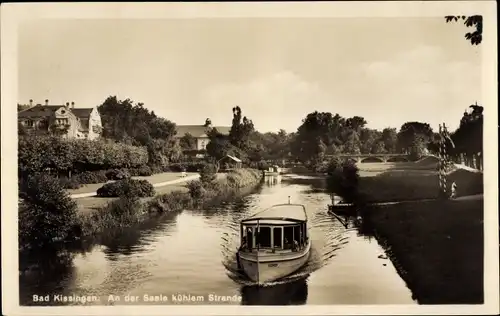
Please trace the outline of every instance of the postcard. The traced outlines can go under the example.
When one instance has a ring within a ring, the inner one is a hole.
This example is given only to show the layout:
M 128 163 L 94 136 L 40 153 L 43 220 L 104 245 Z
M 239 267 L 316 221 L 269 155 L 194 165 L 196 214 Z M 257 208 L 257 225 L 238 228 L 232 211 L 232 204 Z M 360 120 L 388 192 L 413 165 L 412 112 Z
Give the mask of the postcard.
M 5 315 L 185 315 L 192 314 L 339 315 L 364 314 L 499 314 L 498 224 L 498 112 L 496 6 L 494 1 L 346 2 L 123 3 L 12 3 L 1 5 L 2 137 L 2 304 Z

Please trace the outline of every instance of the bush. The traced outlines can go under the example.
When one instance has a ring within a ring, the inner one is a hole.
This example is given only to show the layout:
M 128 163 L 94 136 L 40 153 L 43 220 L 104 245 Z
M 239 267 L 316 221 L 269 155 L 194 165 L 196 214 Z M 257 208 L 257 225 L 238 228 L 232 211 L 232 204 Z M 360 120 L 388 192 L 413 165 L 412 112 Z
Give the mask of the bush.
M 144 212 L 142 205 L 137 197 L 132 197 L 124 196 L 107 204 L 103 207 L 94 212 L 83 214 L 80 219 L 81 228 L 84 236 L 88 237 L 95 236 L 104 232 L 108 232 L 112 229 L 131 226 L 133 224 L 139 222 L 140 219 Z
M 206 190 L 203 186 L 201 182 L 197 180 L 193 181 L 191 181 L 187 183 L 187 187 L 189 191 L 189 193 L 192 199 L 196 200 L 200 200 L 201 199 L 205 196 L 206 192 Z
M 179 191 L 173 191 L 173 192 L 166 194 L 161 195 L 149 202 L 149 206 L 148 208 L 150 212 L 160 213 L 180 211 L 188 207 L 192 206 L 192 200 L 189 194 Z
M 85 171 L 81 173 L 75 175 L 75 180 L 82 184 L 86 184 L 103 183 L 108 181 L 108 179 L 104 170 L 99 170 L 101 171 Z
M 97 190 L 97 195 L 101 197 L 120 197 L 124 196 L 131 197 L 150 197 L 155 195 L 155 191 L 153 185 L 146 180 L 125 179 L 114 182 L 105 184 Z
M 126 179 L 131 177 L 131 173 L 126 169 L 112 169 L 110 170 L 109 170 L 105 173 L 108 180 L 121 180 Z
M 233 188 L 242 188 L 254 184 L 258 180 L 262 178 L 262 174 L 259 170 L 251 169 L 235 169 L 228 173 L 226 177 L 226 181 L 227 185 Z
M 216 173 L 217 169 L 215 165 L 213 164 L 206 164 L 200 171 L 200 180 L 203 185 L 207 185 L 211 184 L 215 181 L 217 177 Z
M 42 174 L 37 174 L 20 183 L 19 194 L 20 201 L 19 214 L 19 245 L 21 249 L 32 248 L 37 248 L 51 245 L 54 241 L 62 241 L 71 237 L 71 231 L 77 223 L 77 207 L 76 202 L 71 199 L 66 191 L 61 185 L 58 179 Z

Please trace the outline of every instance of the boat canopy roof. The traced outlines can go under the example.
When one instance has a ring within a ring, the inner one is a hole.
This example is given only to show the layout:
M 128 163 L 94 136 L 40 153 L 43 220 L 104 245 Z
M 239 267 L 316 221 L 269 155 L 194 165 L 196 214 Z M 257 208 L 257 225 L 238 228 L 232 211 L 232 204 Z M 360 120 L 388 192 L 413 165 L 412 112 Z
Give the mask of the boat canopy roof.
M 303 222 L 307 221 L 307 216 L 306 211 L 304 206 L 300 204 L 280 204 L 276 205 L 257 213 L 246 219 L 242 220 L 242 224 L 257 224 L 257 220 L 261 224 L 291 224 Z

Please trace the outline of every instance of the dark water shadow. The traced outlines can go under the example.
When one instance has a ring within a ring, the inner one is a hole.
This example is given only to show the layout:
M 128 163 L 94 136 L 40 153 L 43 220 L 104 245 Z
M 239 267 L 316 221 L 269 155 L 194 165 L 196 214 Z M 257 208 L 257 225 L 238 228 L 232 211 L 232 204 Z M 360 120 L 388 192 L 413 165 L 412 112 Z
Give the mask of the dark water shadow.
M 164 234 L 167 234 L 175 225 L 177 217 L 181 212 L 172 212 L 149 218 L 134 225 L 118 229 L 112 230 L 101 235 L 98 244 L 104 246 L 103 252 L 108 260 L 115 261 L 120 259 L 118 255 L 129 256 L 136 253 L 147 251 L 146 245 L 150 243 L 153 239 L 151 236 L 160 231 Z
M 307 276 L 303 276 L 297 279 L 286 282 L 264 286 L 250 285 L 241 286 L 240 291 L 242 298 L 241 305 L 301 305 L 306 304 L 308 295 Z
M 20 254 L 19 262 L 23 264 L 24 270 L 19 272 L 19 299 L 20 305 L 30 306 L 35 305 L 40 306 L 46 303 L 34 302 L 33 295 L 42 295 L 64 294 L 66 287 L 65 285 L 71 280 L 74 273 L 74 269 L 73 260 L 76 254 L 72 252 L 62 249 L 53 249 L 42 249 L 28 252 L 24 252 Z M 47 305 L 54 305 L 54 302 L 47 302 Z

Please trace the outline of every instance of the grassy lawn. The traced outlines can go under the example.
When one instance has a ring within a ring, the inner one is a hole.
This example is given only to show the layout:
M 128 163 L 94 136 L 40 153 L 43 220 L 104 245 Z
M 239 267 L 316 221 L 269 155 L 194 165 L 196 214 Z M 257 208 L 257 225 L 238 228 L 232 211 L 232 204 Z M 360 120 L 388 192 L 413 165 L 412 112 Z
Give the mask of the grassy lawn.
M 422 167 L 418 167 L 413 169 L 402 166 L 395 166 L 379 164 L 379 166 L 365 166 L 359 164 L 361 178 L 359 184 L 360 193 L 367 198 L 368 202 L 378 202 L 401 201 L 427 199 L 437 198 L 439 190 L 439 181 L 437 171 L 433 168 L 426 169 Z M 479 194 L 483 193 L 483 174 L 471 172 L 466 170 L 458 169 L 450 173 L 447 177 L 448 191 L 452 182 L 456 182 L 458 187 L 456 195 L 461 196 Z
M 181 178 L 181 173 L 171 172 L 164 172 L 166 173 L 161 173 L 150 176 L 142 176 L 144 177 L 137 176 L 131 177 L 134 179 L 140 179 L 147 180 L 153 184 L 165 182 L 175 180 Z M 81 188 L 72 190 L 68 190 L 69 194 L 75 194 L 95 192 L 106 183 L 99 183 L 97 184 L 87 184 L 82 186 Z M 187 173 L 187 176 L 194 175 L 198 173 Z
M 438 200 L 426 202 L 414 202 L 375 207 L 370 210 L 370 220 L 377 233 L 379 242 L 390 247 L 389 253 L 418 301 L 422 304 L 481 304 L 483 300 L 483 199 L 460 201 Z
M 108 203 L 118 198 L 108 198 L 100 197 L 94 196 L 96 197 L 88 197 L 80 198 L 76 199 L 77 204 L 79 212 L 84 213 L 90 212 L 102 207 Z M 173 191 L 181 191 L 186 192 L 188 191 L 187 186 L 187 181 L 185 182 L 172 184 L 159 187 L 155 187 L 156 195 L 165 194 L 169 193 Z M 166 180 L 165 173 L 152 176 L 164 176 L 162 177 L 156 177 L 152 183 L 159 183 L 172 180 L 179 179 L 173 177 L 173 173 L 171 180 Z M 227 175 L 222 173 L 217 174 L 218 179 L 222 179 Z M 149 178 L 147 177 L 133 177 L 136 178 Z M 102 186 L 102 184 L 99 184 L 98 188 Z M 193 173 L 188 175 L 195 174 Z

